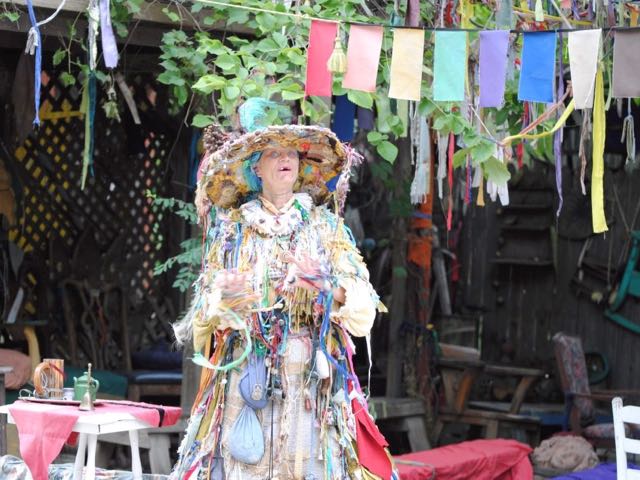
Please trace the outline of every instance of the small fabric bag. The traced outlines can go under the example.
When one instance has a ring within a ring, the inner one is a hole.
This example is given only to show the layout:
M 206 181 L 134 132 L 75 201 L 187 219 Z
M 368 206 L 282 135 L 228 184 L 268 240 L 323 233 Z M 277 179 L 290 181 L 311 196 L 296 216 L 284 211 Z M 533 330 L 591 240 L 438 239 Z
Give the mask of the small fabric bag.
M 239 414 L 231 430 L 227 441 L 229 452 L 234 459 L 245 464 L 255 465 L 259 463 L 264 454 L 264 439 L 261 425 L 255 411 L 249 406 L 245 405 Z
M 249 355 L 245 369 L 240 381 L 239 386 L 242 397 L 247 405 L 257 410 L 264 408 L 268 404 L 267 391 L 267 369 L 264 356 L 258 356 L 253 353 Z

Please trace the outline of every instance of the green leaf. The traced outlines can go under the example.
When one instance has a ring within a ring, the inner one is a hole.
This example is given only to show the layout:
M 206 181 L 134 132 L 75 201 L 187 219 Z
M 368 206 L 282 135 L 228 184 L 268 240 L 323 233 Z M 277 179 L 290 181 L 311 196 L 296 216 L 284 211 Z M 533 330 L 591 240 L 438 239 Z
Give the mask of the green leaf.
M 281 93 L 282 97 L 283 100 L 288 101 L 292 101 L 304 98 L 305 95 L 303 91 L 296 92 L 296 91 L 287 90 L 283 90 Z
M 397 147 L 392 143 L 385 140 L 381 142 L 376 146 L 377 153 L 389 163 L 394 163 L 398 153 Z
M 430 116 L 436 108 L 437 107 L 435 103 L 431 100 L 427 98 L 423 98 L 420 102 L 418 108 L 419 114 L 425 116 Z
M 486 140 L 483 140 L 471 149 L 471 154 L 474 165 L 475 164 L 483 163 L 494 155 L 496 151 L 496 147 L 493 143 Z
M 210 74 L 202 77 L 193 85 L 193 89 L 205 94 L 209 94 L 216 90 L 220 90 L 227 84 L 227 80 L 223 77 L 212 74 Z
M 239 96 L 240 92 L 240 88 L 236 86 L 233 85 L 224 87 L 223 92 L 227 99 L 231 100 L 235 99 Z
M 483 170 L 488 179 L 498 185 L 507 183 L 510 178 L 510 173 L 505 164 L 498 160 L 494 157 L 491 157 L 482 164 Z
M 20 17 L 20 13 L 17 11 L 6 11 L 1 13 L 0 14 L 0 20 L 5 17 L 8 21 L 12 22 L 16 22 L 18 21 Z
M 192 121 L 192 125 L 199 128 L 203 128 L 214 123 L 215 121 L 214 117 L 209 115 L 197 114 L 196 114 L 193 119 Z
M 220 54 L 215 61 L 215 66 L 225 71 L 228 70 L 235 69 L 240 63 L 239 59 L 235 56 L 227 54 Z
M 347 96 L 350 101 L 360 107 L 367 109 L 371 109 L 373 105 L 373 97 L 371 93 L 354 90 L 348 90 Z
M 199 43 L 200 48 L 206 52 L 211 54 L 218 55 L 225 53 L 228 49 L 224 46 L 220 40 L 202 37 Z
M 175 22 L 179 22 L 180 20 L 180 16 L 176 13 L 170 10 L 166 7 L 165 6 L 162 10 L 162 11 L 171 21 Z
M 181 106 L 185 104 L 187 100 L 188 96 L 188 91 L 185 85 L 181 86 L 174 86 L 173 89 L 175 95 L 179 106 Z
M 56 66 L 60 64 L 66 57 L 67 51 L 64 49 L 58 49 L 54 54 L 52 60 L 54 66 Z
M 454 168 L 458 168 L 464 165 L 465 165 L 467 156 L 470 152 L 470 148 L 464 148 L 459 150 L 454 153 L 453 162 L 453 164 Z
M 367 139 L 370 143 L 375 145 L 383 140 L 385 140 L 389 137 L 377 131 L 372 131 L 367 134 Z
M 168 85 L 172 85 L 181 86 L 185 85 L 185 80 L 180 76 L 179 72 L 173 71 L 166 71 L 157 76 L 157 80 L 161 83 Z
M 442 130 L 445 130 L 445 128 L 449 129 L 449 116 L 447 115 L 443 115 L 438 117 L 434 120 L 432 127 L 433 129 L 438 131 L 442 131 L 444 132 L 441 133 L 448 133 L 448 131 L 444 131 Z
M 76 78 L 68 72 L 64 71 L 60 76 L 60 81 L 62 82 L 63 86 L 68 87 L 74 85 L 76 82 Z
M 273 34 L 273 38 L 280 48 L 286 48 L 288 45 L 288 41 L 287 39 L 282 33 L 278 32 L 274 32 Z

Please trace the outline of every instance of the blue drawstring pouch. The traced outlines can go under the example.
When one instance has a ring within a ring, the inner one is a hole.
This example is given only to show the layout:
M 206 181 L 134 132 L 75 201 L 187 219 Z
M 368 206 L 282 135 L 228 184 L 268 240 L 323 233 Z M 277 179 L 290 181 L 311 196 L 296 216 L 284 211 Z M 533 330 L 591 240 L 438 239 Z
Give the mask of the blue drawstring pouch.
M 261 425 L 255 411 L 249 406 L 245 405 L 239 414 L 229 434 L 227 442 L 230 454 L 236 460 L 246 464 L 255 465 L 259 463 L 264 454 L 264 439 Z

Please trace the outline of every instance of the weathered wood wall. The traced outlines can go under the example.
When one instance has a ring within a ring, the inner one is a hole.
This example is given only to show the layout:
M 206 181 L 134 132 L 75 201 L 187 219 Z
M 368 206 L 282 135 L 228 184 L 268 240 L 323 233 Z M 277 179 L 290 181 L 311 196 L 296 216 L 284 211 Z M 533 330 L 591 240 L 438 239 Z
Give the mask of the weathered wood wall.
M 603 276 L 602 281 L 592 281 L 591 275 L 585 278 L 602 290 L 605 300 L 598 306 L 586 294 L 578 295 L 571 285 L 585 241 L 565 238 L 567 234 L 576 234 L 585 223 L 588 228 L 591 222 L 589 183 L 590 161 L 587 171 L 587 196 L 581 196 L 579 181 L 579 166 L 573 157 L 568 157 L 571 168 L 563 168 L 563 187 L 565 195 L 565 206 L 558 221 L 554 219 L 558 200 L 555 190 L 555 170 L 547 164 L 536 162 L 532 170 L 526 169 L 523 178 L 547 189 L 553 200 L 553 208 L 548 212 L 553 229 L 546 236 L 527 231 L 506 238 L 501 226 L 510 219 L 498 205 L 489 203 L 486 207 L 470 206 L 466 214 L 458 251 L 461 263 L 461 273 L 455 310 L 483 312 L 482 358 L 493 361 L 510 361 L 516 364 L 542 366 L 553 372 L 554 364 L 551 337 L 559 331 L 581 336 L 586 351 L 596 351 L 606 355 L 611 367 L 610 386 L 616 388 L 640 388 L 640 336 L 622 328 L 604 317 L 604 311 L 608 296 L 607 285 L 611 287 L 617 284 L 616 272 L 624 268 L 627 257 L 627 227 L 640 230 L 640 218 L 636 218 L 640 200 L 640 170 L 629 173 L 620 167 L 623 158 L 618 155 L 607 155 L 605 174 L 605 206 L 610 232 L 590 237 L 591 245 L 583 259 L 590 264 L 599 264 Z M 550 253 L 556 252 L 555 267 L 492 264 L 497 251 L 508 252 L 519 257 L 532 258 L 540 255 L 539 264 Z M 640 323 L 640 305 L 629 297 L 622 311 L 626 317 Z M 515 186 L 511 191 L 511 203 L 531 203 L 531 194 L 519 192 Z M 502 244 L 501 237 L 508 239 Z

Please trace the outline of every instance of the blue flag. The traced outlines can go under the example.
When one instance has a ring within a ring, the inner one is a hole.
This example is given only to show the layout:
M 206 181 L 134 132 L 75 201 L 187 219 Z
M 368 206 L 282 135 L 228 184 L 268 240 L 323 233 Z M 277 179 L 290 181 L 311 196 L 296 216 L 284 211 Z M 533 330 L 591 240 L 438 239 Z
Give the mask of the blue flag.
M 521 70 L 518 95 L 519 101 L 526 101 L 550 103 L 554 101 L 555 56 L 556 52 L 556 32 L 537 32 L 535 33 L 524 33 L 523 47 L 521 61 Z

